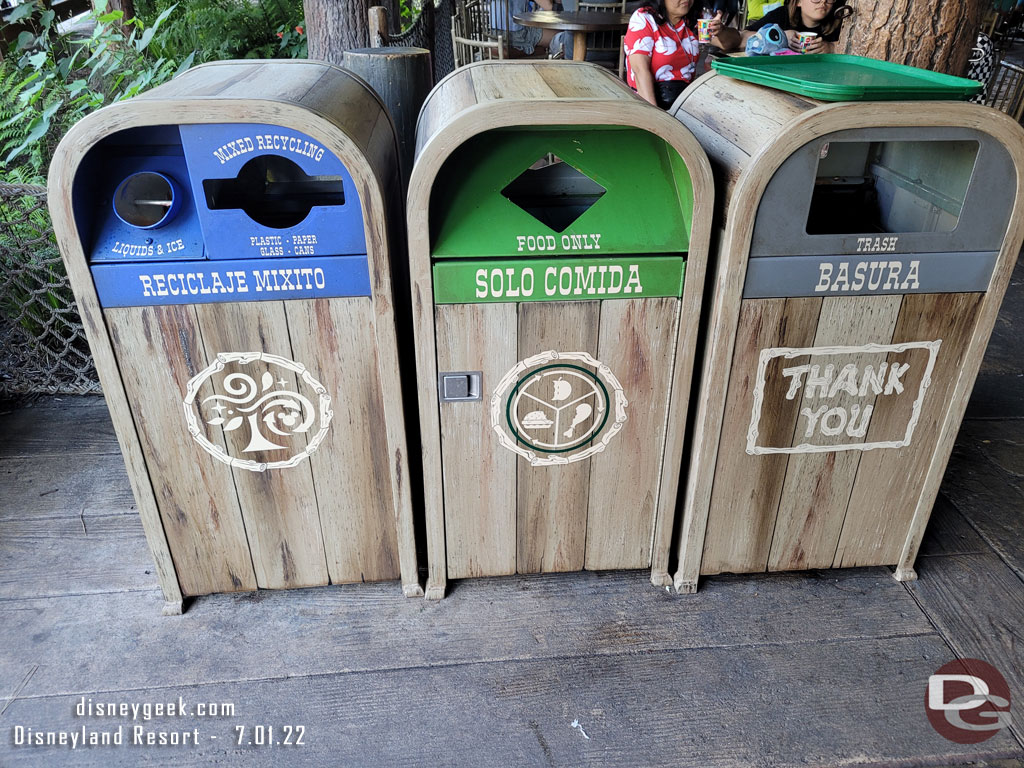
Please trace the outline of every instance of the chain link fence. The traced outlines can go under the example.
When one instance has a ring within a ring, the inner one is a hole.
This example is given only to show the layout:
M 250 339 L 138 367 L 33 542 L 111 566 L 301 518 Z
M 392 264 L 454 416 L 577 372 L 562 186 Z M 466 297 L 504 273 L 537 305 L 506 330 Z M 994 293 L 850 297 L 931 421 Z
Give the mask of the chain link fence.
M 47 207 L 45 188 L 27 185 L 14 185 L 0 182 L 0 340 L 0 396 L 27 394 L 79 394 L 98 393 L 100 389 L 81 321 L 54 237 Z

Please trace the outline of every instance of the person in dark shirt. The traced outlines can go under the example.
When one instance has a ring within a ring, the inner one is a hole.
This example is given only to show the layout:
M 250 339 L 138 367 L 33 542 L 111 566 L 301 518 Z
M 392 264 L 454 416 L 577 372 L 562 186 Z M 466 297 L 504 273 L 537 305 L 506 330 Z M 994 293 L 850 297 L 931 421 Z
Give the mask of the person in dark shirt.
M 787 0 L 785 5 L 772 11 L 752 22 L 742 31 L 726 28 L 718 36 L 724 51 L 742 48 L 750 37 L 767 24 L 777 24 L 786 32 L 792 50 L 799 50 L 798 32 L 810 32 L 818 34 L 806 46 L 804 53 L 831 53 L 839 36 L 842 20 L 850 12 L 844 0 Z

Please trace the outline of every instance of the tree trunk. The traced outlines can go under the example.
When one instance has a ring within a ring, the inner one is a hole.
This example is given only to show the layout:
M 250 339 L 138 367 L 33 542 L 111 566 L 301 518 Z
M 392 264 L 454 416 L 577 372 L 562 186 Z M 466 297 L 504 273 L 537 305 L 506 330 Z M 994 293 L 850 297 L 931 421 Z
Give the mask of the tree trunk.
M 415 144 L 415 131 L 418 114 L 433 84 L 433 79 L 430 50 L 406 46 L 349 50 L 344 56 L 344 66 L 364 79 L 379 95 L 393 118 L 398 138 L 400 165 L 403 181 L 403 199 L 413 164 Z
M 845 20 L 836 51 L 869 57 L 959 76 L 964 74 L 988 0 L 882 0 L 849 0 L 855 14 Z
M 388 8 L 392 32 L 400 24 L 398 0 L 303 0 L 309 58 L 324 60 L 342 66 L 344 51 L 359 48 L 365 48 L 371 45 L 368 26 L 368 13 L 370 5 L 383 5 Z
M 123 20 L 127 21 L 136 17 L 133 0 L 108 0 L 107 5 L 107 11 L 110 12 L 120 10 L 123 12 Z

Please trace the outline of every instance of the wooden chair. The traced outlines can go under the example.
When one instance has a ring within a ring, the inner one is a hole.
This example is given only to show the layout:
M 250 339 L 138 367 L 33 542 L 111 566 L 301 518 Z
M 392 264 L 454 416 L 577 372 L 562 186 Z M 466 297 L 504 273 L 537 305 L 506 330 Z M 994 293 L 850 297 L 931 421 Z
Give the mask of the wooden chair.
M 986 104 L 1010 115 L 1019 122 L 1024 114 L 1024 68 L 1003 60 L 997 68 L 987 86 L 987 93 Z
M 455 69 L 476 61 L 495 59 L 503 59 L 507 57 L 507 31 L 493 29 L 491 22 L 491 4 L 485 0 L 456 1 L 455 11 L 452 17 L 452 40 Z
M 596 32 L 587 34 L 587 61 L 591 60 L 609 68 L 614 68 L 613 62 L 617 62 L 617 71 L 620 79 L 624 77 L 625 66 L 624 47 L 624 35 L 616 32 Z M 625 13 L 626 7 L 626 0 L 618 0 L 618 2 L 600 2 L 580 0 L 578 7 L 580 11 L 592 11 Z

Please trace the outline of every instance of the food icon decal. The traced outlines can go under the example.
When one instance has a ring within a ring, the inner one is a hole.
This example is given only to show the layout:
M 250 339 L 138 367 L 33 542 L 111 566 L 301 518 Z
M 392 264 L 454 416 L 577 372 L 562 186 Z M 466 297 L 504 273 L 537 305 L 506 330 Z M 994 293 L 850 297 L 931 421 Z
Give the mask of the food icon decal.
M 548 351 L 519 362 L 499 383 L 491 400 L 491 424 L 503 446 L 529 459 L 533 466 L 565 464 L 583 459 L 603 450 L 625 422 L 627 401 L 620 384 L 609 368 L 585 352 L 563 353 Z

